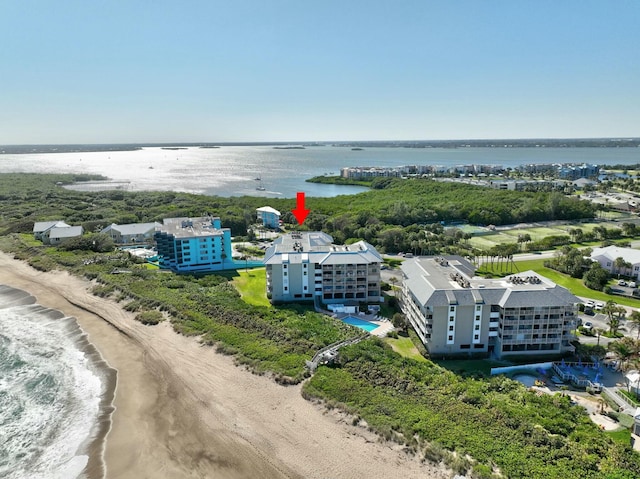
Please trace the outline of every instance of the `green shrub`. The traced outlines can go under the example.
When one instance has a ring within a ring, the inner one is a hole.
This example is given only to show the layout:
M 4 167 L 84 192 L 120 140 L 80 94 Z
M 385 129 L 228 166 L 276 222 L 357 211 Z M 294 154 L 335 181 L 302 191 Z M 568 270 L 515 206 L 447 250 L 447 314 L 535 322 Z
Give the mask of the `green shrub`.
M 135 319 L 143 324 L 148 325 L 155 325 L 164 320 L 163 314 L 155 310 L 150 311 L 145 311 L 140 313 L 135 316 Z

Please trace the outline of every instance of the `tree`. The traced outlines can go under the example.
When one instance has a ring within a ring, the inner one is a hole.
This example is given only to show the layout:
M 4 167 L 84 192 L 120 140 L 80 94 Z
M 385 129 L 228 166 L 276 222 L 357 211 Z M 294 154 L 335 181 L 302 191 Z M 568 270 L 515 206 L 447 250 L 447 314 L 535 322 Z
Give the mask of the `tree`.
M 636 231 L 637 229 L 636 224 L 632 223 L 624 222 L 621 226 L 622 231 L 625 236 L 630 236 L 632 237 L 636 235 Z
M 584 283 L 588 288 L 601 291 L 606 285 L 609 279 L 609 274 L 598 262 L 594 262 L 586 273 L 584 274 L 583 279 Z
M 90 233 L 88 234 L 68 239 L 60 244 L 59 248 L 67 251 L 80 250 L 98 252 L 108 252 L 113 250 L 115 246 L 113 239 L 109 235 L 102 233 Z
M 620 277 L 622 269 L 626 270 L 631 268 L 632 266 L 629 262 L 625 261 L 625 259 L 621 257 L 617 257 L 614 262 L 614 265 L 617 271 L 618 277 L 619 279 Z
M 606 227 L 600 225 L 595 227 L 594 227 L 592 231 L 596 238 L 601 241 L 606 239 L 607 238 L 607 234 L 608 232 Z
M 638 356 L 639 348 L 639 342 L 628 337 L 624 337 L 618 341 L 610 342 L 608 348 L 614 354 L 616 359 L 619 363 L 619 370 L 625 371 L 631 359 Z
M 637 340 L 640 340 L 640 311 L 634 310 L 627 319 L 627 324 L 629 324 L 630 329 L 638 331 L 637 332 Z
M 399 313 L 395 313 L 392 318 L 392 323 L 394 327 L 404 333 L 407 333 L 408 327 L 408 322 L 406 318 L 403 314 Z
M 517 241 L 521 246 L 520 250 L 521 249 L 522 251 L 522 243 L 527 243 L 531 242 L 531 238 L 530 234 L 526 233 L 524 234 L 518 234 L 518 237 Z
M 597 346 L 599 346 L 600 340 L 601 335 L 606 332 L 606 330 L 602 328 L 595 328 L 595 332 L 597 337 Z
M 603 314 L 607 314 L 607 323 L 609 326 L 609 331 L 611 335 L 615 336 L 620 328 L 621 321 L 626 313 L 625 307 L 619 306 L 614 300 L 609 300 L 605 305 L 602 310 Z

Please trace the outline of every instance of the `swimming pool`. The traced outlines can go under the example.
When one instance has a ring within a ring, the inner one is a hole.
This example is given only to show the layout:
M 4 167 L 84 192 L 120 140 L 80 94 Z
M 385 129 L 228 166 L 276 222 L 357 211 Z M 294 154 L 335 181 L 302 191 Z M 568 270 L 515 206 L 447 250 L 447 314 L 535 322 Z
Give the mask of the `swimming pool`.
M 341 319 L 343 322 L 359 328 L 364 330 L 370 332 L 378 328 L 378 325 L 352 316 L 348 316 Z

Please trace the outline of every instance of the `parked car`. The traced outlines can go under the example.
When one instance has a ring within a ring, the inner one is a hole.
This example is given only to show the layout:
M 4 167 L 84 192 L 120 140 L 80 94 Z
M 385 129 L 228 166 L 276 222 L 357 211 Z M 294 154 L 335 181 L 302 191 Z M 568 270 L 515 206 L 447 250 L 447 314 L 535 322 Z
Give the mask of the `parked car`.
M 592 322 L 588 321 L 584 323 L 582 327 L 585 329 L 590 330 L 594 327 L 593 326 Z
M 632 281 L 632 282 L 629 283 L 629 287 L 634 288 L 638 287 L 637 286 L 637 283 Z
M 623 280 L 619 280 L 617 284 L 620 286 L 627 286 L 627 282 Z
M 595 304 L 595 310 L 602 310 L 604 307 L 604 303 L 600 302 L 599 302 Z

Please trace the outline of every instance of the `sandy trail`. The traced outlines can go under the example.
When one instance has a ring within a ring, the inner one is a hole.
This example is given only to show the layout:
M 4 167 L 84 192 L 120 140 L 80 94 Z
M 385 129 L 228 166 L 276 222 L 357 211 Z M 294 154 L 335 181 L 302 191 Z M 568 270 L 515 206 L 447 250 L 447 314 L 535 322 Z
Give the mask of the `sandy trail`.
M 108 478 L 127 479 L 155 478 L 319 478 L 447 478 L 451 475 L 442 468 L 424 464 L 402 452 L 401 446 L 380 442 L 363 428 L 352 426 L 349 420 L 302 399 L 299 386 L 282 387 L 265 376 L 257 376 L 235 366 L 232 358 L 216 353 L 213 348 L 200 345 L 197 340 L 176 334 L 167 322 L 151 328 L 137 322 L 115 302 L 89 294 L 90 283 L 65 272 L 40 272 L 0 252 L 0 283 L 27 291 L 36 297 L 39 303 L 74 317 L 109 364 L 119 371 L 112 428 L 107 437 L 105 456 Z

